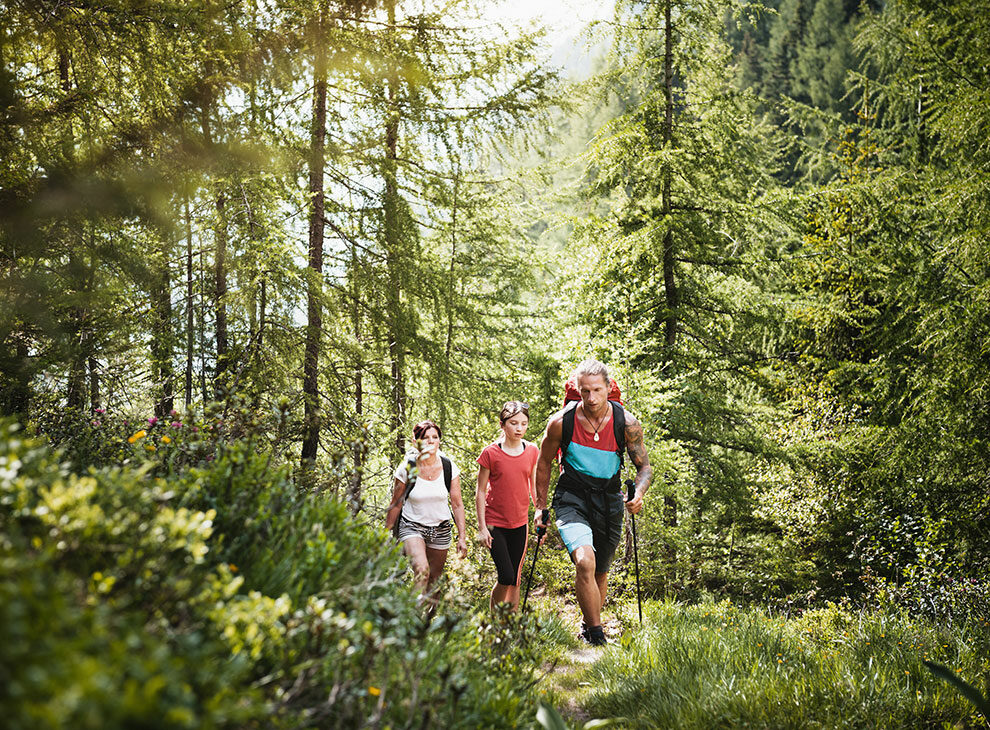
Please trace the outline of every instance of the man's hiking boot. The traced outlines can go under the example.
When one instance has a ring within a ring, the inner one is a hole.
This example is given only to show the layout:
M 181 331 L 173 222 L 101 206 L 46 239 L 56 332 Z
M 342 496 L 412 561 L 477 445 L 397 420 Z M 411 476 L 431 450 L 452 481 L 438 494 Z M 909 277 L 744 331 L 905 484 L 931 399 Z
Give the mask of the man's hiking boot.
M 579 635 L 582 640 L 593 646 L 605 646 L 607 642 L 602 625 L 594 626 L 586 626 L 582 621 L 581 630 Z

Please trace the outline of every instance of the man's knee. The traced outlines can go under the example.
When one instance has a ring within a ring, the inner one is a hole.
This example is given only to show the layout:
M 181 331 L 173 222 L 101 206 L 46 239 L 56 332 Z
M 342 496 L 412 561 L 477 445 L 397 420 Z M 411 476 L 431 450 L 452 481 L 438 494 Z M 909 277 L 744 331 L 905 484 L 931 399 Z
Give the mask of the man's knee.
M 593 549 L 589 546 L 583 546 L 576 549 L 572 555 L 572 559 L 575 565 L 577 573 L 580 577 L 589 579 L 594 577 L 596 561 Z

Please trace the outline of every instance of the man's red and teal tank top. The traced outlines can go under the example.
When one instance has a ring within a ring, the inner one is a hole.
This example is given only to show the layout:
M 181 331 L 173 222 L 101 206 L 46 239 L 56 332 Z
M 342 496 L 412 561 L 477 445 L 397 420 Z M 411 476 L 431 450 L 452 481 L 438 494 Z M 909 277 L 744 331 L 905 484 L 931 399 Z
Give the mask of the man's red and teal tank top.
M 599 440 L 595 441 L 594 434 L 581 426 L 576 415 L 576 406 L 565 411 L 562 439 L 561 484 L 567 486 L 575 481 L 583 486 L 598 489 L 617 487 L 622 466 L 621 452 L 624 448 L 625 413 L 621 405 L 610 401 L 612 412 L 598 431 Z M 617 428 L 621 429 L 621 444 L 617 442 L 616 433 Z M 569 427 L 573 427 L 568 444 L 567 440 Z

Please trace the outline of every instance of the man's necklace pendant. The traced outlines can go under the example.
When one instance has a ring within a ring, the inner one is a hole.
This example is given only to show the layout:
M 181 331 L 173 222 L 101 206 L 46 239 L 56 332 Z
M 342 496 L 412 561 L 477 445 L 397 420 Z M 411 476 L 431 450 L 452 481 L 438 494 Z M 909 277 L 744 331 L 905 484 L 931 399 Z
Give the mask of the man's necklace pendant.
M 596 442 L 600 440 L 599 434 L 597 432 L 595 433 L 594 434 L 594 441 L 596 441 Z

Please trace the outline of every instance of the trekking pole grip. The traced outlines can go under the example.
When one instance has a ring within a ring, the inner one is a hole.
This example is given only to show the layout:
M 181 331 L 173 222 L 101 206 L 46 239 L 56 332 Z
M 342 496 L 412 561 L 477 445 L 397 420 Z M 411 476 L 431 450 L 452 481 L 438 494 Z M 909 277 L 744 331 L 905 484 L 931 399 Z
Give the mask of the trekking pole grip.
M 631 501 L 635 496 L 635 479 L 626 479 L 627 493 L 627 501 Z
M 543 525 L 537 529 L 537 534 L 538 538 L 542 538 L 547 530 L 547 522 L 549 519 L 549 509 L 543 509 L 541 514 Z

